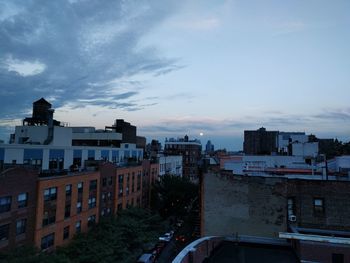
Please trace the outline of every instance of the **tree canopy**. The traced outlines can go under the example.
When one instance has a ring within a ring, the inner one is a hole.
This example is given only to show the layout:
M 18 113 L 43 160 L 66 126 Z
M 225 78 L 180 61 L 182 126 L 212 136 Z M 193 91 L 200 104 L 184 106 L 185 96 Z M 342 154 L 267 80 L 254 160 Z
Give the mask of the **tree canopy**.
M 94 226 L 88 233 L 80 234 L 73 239 L 68 246 L 59 248 L 51 254 L 41 253 L 36 249 L 32 247 L 22 247 L 9 252 L 0 254 L 0 262 L 16 263 L 25 262 L 32 263 L 36 262 L 41 263 L 89 263 L 93 262 L 106 263 L 122 263 L 135 262 L 138 256 L 148 249 L 155 245 L 158 240 L 159 234 L 166 230 L 166 225 L 158 214 L 154 214 L 147 210 L 138 208 L 130 208 L 120 212 L 117 216 L 109 218 L 103 218 L 98 225 Z
M 195 198 L 198 197 L 198 193 L 199 189 L 197 184 L 192 183 L 188 178 L 171 175 L 166 175 L 161 177 L 161 180 L 155 184 L 152 190 L 152 208 L 158 211 L 165 218 L 172 216 L 182 216 L 188 214 L 188 207 Z

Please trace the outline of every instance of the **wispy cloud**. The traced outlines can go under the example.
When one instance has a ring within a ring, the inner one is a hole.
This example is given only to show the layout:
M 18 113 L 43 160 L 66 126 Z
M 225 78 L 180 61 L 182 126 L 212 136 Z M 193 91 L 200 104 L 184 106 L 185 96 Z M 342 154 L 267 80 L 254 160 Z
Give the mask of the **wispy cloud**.
M 326 110 L 323 112 L 319 114 L 314 115 L 315 118 L 328 121 L 341 121 L 350 122 L 350 108 L 346 108 L 344 109 Z

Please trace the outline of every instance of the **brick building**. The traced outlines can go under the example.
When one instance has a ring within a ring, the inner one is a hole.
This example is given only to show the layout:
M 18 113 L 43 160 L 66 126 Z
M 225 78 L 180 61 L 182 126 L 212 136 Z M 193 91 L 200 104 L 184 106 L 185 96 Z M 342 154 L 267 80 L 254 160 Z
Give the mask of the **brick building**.
M 182 167 L 183 171 L 183 176 L 188 178 L 194 181 L 198 181 L 199 171 L 198 163 L 201 157 L 202 146 L 199 140 L 189 140 L 187 135 L 183 138 L 179 139 L 175 140 L 176 139 L 170 139 L 165 142 L 164 155 L 181 155 L 183 163 Z
M 76 233 L 87 232 L 88 228 L 98 222 L 99 216 L 98 210 L 99 204 L 99 198 L 100 172 L 85 172 L 73 174 L 44 178 L 39 178 L 38 183 L 38 194 L 36 212 L 36 219 L 34 239 L 34 245 L 42 249 L 48 249 L 67 244 L 73 237 Z
M 278 240 L 293 240 L 289 243 L 295 250 L 300 260 L 306 260 L 320 262 L 350 262 L 350 230 L 350 182 L 348 177 L 329 176 L 327 180 L 315 175 L 269 176 L 256 176 L 234 175 L 229 171 L 209 172 L 203 175 L 202 185 L 201 208 L 201 236 L 219 235 L 226 236 L 244 235 L 259 238 L 266 238 Z
M 257 130 L 245 130 L 244 133 L 244 140 L 243 149 L 245 154 L 262 155 L 270 155 L 270 154 L 278 151 L 277 148 L 277 141 L 278 131 L 268 131 L 263 127 Z
M 37 170 L 21 168 L 22 167 L 15 167 L 1 172 L 0 177 L 0 250 L 21 245 L 28 245 L 33 243 L 35 220 L 36 207 L 37 189 Z
M 152 187 L 158 179 L 159 173 L 159 164 L 157 163 L 152 162 L 149 160 L 143 160 L 143 165 L 142 163 L 143 169 L 143 174 L 142 185 L 143 189 L 142 194 L 142 201 L 143 207 L 150 207 L 151 195 Z

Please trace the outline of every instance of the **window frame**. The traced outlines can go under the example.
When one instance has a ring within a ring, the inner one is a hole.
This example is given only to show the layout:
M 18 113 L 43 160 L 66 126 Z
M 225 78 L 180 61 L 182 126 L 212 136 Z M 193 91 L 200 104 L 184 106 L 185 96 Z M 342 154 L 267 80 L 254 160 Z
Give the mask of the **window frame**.
M 16 221 L 16 236 L 23 234 L 26 232 L 27 220 L 26 218 L 23 218 Z M 19 223 L 21 224 L 19 227 Z
M 4 197 L 0 197 L 0 214 L 3 213 L 11 211 L 12 200 L 12 196 L 2 196 Z
M 18 208 L 24 208 L 28 206 L 28 194 L 26 191 L 25 193 L 21 193 L 17 195 L 17 200 Z M 25 197 L 25 199 L 21 200 L 20 201 L 20 196 L 21 196 L 24 195 Z
M 323 215 L 325 212 L 325 202 L 324 198 L 318 197 L 314 197 L 313 200 L 313 206 L 314 214 L 319 215 Z M 316 204 L 317 201 L 321 201 L 321 205 Z

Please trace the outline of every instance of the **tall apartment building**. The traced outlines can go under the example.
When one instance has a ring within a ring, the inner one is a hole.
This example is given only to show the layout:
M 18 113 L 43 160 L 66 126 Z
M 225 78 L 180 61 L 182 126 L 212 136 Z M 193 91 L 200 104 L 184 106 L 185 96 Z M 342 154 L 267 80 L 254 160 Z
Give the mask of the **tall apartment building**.
M 179 139 L 175 139 L 171 138 L 165 142 L 164 154 L 167 155 L 182 155 L 183 165 L 183 176 L 189 178 L 189 179 L 197 182 L 199 174 L 198 163 L 201 157 L 202 146 L 199 140 L 189 140 L 187 135 L 183 138 Z
M 245 154 L 262 155 L 268 155 L 272 153 L 276 153 L 277 151 L 277 139 L 278 131 L 268 131 L 263 127 L 257 130 L 248 130 L 244 131 L 244 142 L 243 146 L 244 152 Z

